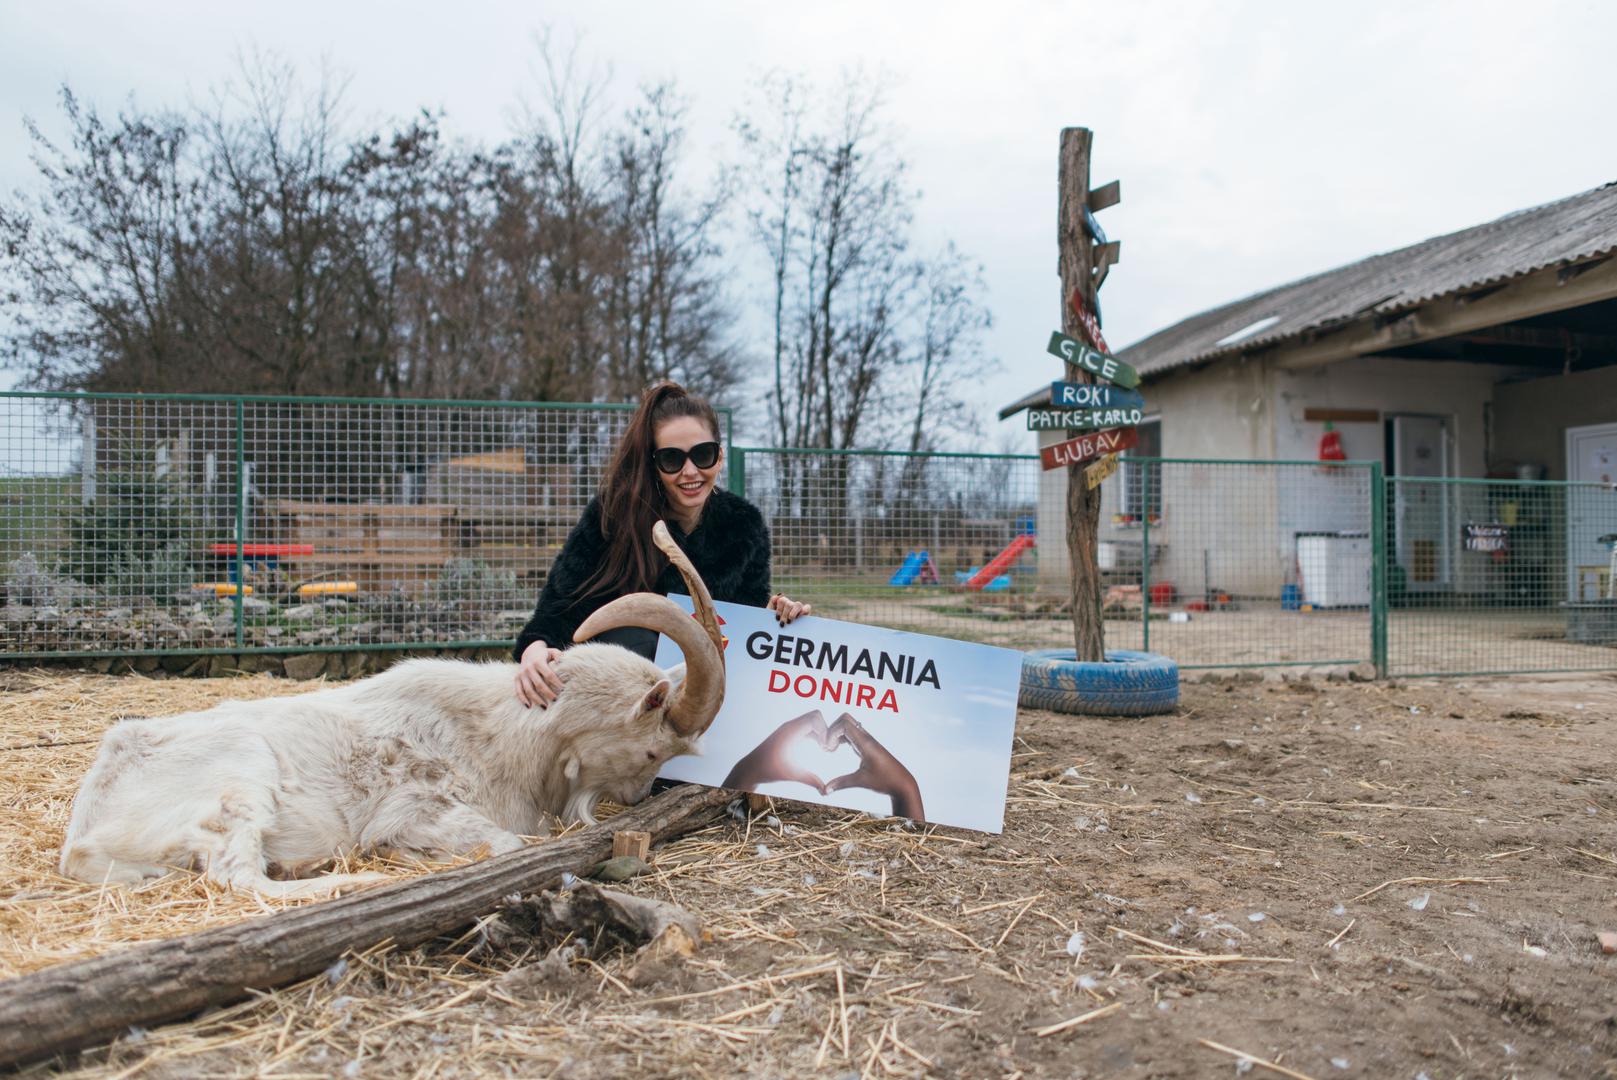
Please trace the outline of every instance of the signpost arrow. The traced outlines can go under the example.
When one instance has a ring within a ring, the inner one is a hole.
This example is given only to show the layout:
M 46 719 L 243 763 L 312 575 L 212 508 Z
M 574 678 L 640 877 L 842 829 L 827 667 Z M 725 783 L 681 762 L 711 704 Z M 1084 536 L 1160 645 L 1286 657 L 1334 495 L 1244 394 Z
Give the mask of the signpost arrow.
M 1117 454 L 1107 454 L 1094 463 L 1086 467 L 1085 474 L 1087 488 L 1092 490 L 1098 486 L 1118 469 L 1120 459 Z
M 1059 332 L 1053 332 L 1046 349 L 1049 353 L 1124 388 L 1131 389 L 1138 386 L 1140 381 L 1138 373 L 1129 365 L 1109 355 L 1090 348 L 1077 340 Z
M 1053 408 L 1132 408 L 1144 410 L 1145 402 L 1143 395 L 1136 391 L 1087 383 L 1076 383 L 1058 380 L 1052 382 L 1050 403 Z
M 1138 440 L 1138 430 L 1134 428 L 1115 428 L 1078 436 L 1072 439 L 1041 448 L 1041 463 L 1045 471 L 1070 465 L 1078 465 L 1097 457 L 1135 446 Z
M 1028 408 L 1027 413 L 1027 431 L 1056 430 L 1086 430 L 1116 427 L 1131 427 L 1142 422 L 1144 411 L 1136 407 L 1125 408 L 1083 409 L 1044 409 Z

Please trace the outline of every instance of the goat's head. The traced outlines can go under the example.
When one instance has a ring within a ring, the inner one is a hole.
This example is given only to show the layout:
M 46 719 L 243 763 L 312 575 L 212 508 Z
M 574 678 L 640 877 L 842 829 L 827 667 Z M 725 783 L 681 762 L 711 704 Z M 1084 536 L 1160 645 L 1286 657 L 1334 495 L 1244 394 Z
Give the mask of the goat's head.
M 723 702 L 725 677 L 722 639 L 712 601 L 703 581 L 660 521 L 653 528 L 653 539 L 684 578 L 694 606 L 694 619 L 667 598 L 649 593 L 632 594 L 608 603 L 591 615 L 574 635 L 582 643 L 612 628 L 637 626 L 655 630 L 675 640 L 687 662 L 666 673 L 628 651 L 607 646 L 571 650 L 564 658 L 563 678 L 568 678 L 568 694 L 578 700 L 615 701 L 617 715 L 596 715 L 595 722 L 576 729 L 562 765 L 570 793 L 564 818 L 590 821 L 594 799 L 604 796 L 626 804 L 643 799 L 661 766 L 670 758 L 696 751 L 700 736 L 710 725 Z M 627 712 L 622 711 L 625 698 L 633 698 Z M 569 678 L 566 667 L 578 673 Z

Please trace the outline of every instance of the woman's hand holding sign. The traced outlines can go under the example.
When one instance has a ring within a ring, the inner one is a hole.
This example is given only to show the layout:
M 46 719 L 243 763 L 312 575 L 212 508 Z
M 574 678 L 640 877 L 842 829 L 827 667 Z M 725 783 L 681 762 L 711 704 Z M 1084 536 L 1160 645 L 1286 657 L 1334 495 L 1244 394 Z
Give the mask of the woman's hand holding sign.
M 779 781 L 792 781 L 806 784 L 822 794 L 859 787 L 890 796 L 893 815 L 919 820 L 924 817 L 922 800 L 914 775 L 850 714 L 844 713 L 828 728 L 820 711 L 815 709 L 785 722 L 733 767 L 722 786 L 742 790 L 753 790 L 762 784 Z M 847 743 L 861 759 L 858 769 L 826 782 L 795 758 L 800 740 L 812 737 L 827 754 Z

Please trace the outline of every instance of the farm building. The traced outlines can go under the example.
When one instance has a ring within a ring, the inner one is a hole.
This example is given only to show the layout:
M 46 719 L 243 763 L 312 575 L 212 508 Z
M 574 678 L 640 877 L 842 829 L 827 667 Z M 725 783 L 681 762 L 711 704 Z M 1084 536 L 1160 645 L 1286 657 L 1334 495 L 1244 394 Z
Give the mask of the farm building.
M 1384 516 L 1394 594 L 1481 603 L 1509 587 L 1516 602 L 1555 603 L 1605 592 L 1612 516 L 1601 492 L 1518 480 L 1617 482 L 1617 182 L 1587 192 L 1318 274 L 1184 319 L 1117 353 L 1139 371 L 1148 408 L 1135 455 L 1171 459 L 1317 462 L 1329 423 L 1347 460 L 1380 463 L 1388 479 Z M 1178 582 L 1183 592 L 1216 587 L 1252 597 L 1278 598 L 1312 551 L 1351 557 L 1373 525 L 1368 469 L 1322 465 L 1221 467 L 1186 463 L 1125 467 L 1104 486 L 1101 569 L 1137 565 L 1148 530 L 1153 580 Z M 1066 470 L 1052 470 L 1041 479 L 1040 534 L 1063 534 Z M 1063 580 L 1068 572 L 1063 544 L 1040 547 L 1040 577 Z M 1479 530 L 1502 524 L 1510 531 L 1508 549 L 1476 557 Z M 1004 420 L 1050 401 L 1047 383 L 999 412 Z M 1041 446 L 1063 440 L 1062 432 L 1041 432 Z M 1187 513 L 1186 508 L 1235 508 L 1225 513 Z M 1466 485 L 1463 478 L 1511 481 Z

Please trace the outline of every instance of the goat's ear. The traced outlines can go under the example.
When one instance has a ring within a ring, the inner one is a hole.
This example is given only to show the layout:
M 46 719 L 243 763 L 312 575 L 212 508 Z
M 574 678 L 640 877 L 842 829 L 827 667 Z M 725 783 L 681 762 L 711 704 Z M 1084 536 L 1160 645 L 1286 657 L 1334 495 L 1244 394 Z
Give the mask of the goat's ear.
M 643 698 L 641 704 L 642 713 L 650 712 L 664 708 L 671 693 L 671 683 L 669 679 L 663 677 Z

